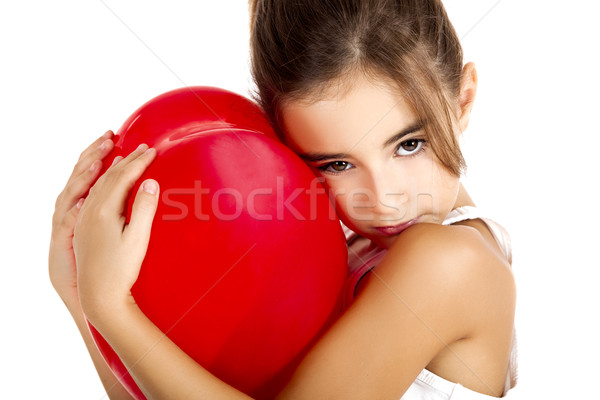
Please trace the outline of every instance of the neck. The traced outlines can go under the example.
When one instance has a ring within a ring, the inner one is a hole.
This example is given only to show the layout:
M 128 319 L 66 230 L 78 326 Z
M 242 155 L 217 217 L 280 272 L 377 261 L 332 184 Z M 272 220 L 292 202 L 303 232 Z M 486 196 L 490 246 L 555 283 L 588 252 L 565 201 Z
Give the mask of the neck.
M 461 182 L 459 189 L 455 204 L 454 203 L 453 209 L 455 209 L 464 206 L 475 206 L 474 202 L 467 192 L 462 183 Z

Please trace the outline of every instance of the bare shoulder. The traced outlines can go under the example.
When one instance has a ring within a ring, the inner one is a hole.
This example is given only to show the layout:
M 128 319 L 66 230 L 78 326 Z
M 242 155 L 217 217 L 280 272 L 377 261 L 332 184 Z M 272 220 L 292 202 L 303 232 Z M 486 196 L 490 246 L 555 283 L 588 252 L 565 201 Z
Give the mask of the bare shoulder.
M 381 262 L 368 276 L 362 289 L 352 304 L 311 350 L 297 370 L 291 382 L 281 394 L 281 398 L 400 398 L 423 369 L 427 367 L 434 373 L 482 393 L 495 394 L 503 384 L 508 348 L 507 339 L 497 337 L 496 331 L 510 332 L 512 328 L 512 314 L 505 312 L 506 317 L 499 317 L 500 303 L 511 296 L 504 293 L 511 290 L 512 280 L 509 268 L 486 246 L 476 229 L 462 226 L 450 227 L 423 224 L 414 226 L 402 233 Z M 482 376 L 492 387 L 478 385 Z M 501 346 L 502 352 L 494 351 Z M 499 368 L 490 368 L 491 363 Z
M 496 251 L 489 244 L 477 229 L 468 226 L 425 224 L 417 224 L 401 234 L 391 248 L 382 263 L 377 267 L 376 274 L 392 289 L 407 291 L 411 287 L 417 287 L 421 295 L 439 304 L 445 304 L 446 311 L 462 318 L 463 327 L 471 332 L 483 326 L 489 326 L 487 319 L 493 316 L 495 323 L 501 324 L 511 322 L 516 293 L 513 275 L 507 261 Z M 500 311 L 506 311 L 506 318 L 502 320 L 497 318 Z M 469 333 L 464 331 L 461 335 Z
M 430 273 L 441 274 L 448 278 L 454 276 L 461 279 L 471 276 L 476 277 L 481 274 L 487 275 L 493 272 L 501 274 L 506 273 L 511 276 L 510 267 L 505 259 L 496 251 L 489 244 L 477 229 L 462 225 L 443 225 L 422 223 L 415 225 L 401 234 L 390 249 L 388 255 L 391 260 L 414 261 L 403 265 L 415 267 L 424 274 Z
M 490 246 L 480 232 L 476 229 L 472 227 L 464 225 L 444 225 L 423 223 L 412 226 L 400 235 L 390 250 L 399 249 L 405 253 L 408 249 L 413 249 L 413 252 L 429 249 L 431 257 L 437 256 L 442 259 L 447 260 L 457 257 L 461 259 L 467 259 L 484 257 L 485 258 L 497 258 L 493 252 L 490 252 Z M 500 257 L 498 261 L 506 263 Z

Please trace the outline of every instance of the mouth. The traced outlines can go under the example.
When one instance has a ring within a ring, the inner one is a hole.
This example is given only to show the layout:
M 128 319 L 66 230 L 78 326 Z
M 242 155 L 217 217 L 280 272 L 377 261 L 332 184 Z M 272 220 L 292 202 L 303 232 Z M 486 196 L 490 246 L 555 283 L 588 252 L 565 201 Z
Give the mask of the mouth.
M 403 223 L 396 225 L 392 226 L 378 227 L 373 228 L 383 234 L 387 236 L 393 236 L 398 234 L 405 230 L 409 227 L 415 224 L 419 221 L 420 217 L 418 217 Z

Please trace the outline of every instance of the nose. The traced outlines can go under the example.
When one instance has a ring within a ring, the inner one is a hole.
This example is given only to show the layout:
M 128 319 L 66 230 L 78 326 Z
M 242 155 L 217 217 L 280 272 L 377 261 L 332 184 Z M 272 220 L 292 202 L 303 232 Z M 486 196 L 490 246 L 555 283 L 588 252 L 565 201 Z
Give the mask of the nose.
M 406 192 L 402 186 L 402 182 L 398 176 L 389 172 L 370 173 L 363 176 L 359 186 L 354 189 L 351 197 L 354 204 L 352 208 L 363 217 L 369 214 L 369 219 L 376 220 L 383 222 L 398 222 L 405 219 L 408 202 L 408 197 Z
M 391 171 L 381 172 L 371 177 L 375 204 L 374 212 L 379 216 L 382 221 L 402 221 L 406 215 L 406 211 L 408 203 L 408 195 L 403 187 L 401 178 Z

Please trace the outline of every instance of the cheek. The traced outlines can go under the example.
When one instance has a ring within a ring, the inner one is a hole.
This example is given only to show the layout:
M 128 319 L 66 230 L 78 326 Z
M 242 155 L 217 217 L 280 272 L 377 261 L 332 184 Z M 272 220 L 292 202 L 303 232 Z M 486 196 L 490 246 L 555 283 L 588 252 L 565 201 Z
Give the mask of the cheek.
M 432 180 L 432 198 L 435 199 L 434 210 L 439 214 L 439 218 L 443 219 L 447 213 L 451 211 L 456 201 L 457 196 L 460 183 L 460 179 L 452 174 L 441 166 L 440 168 L 434 176 Z
M 355 181 L 351 179 L 339 179 L 331 179 L 327 180 L 328 189 L 331 200 L 334 202 L 338 216 L 345 224 L 352 229 L 356 230 L 364 213 L 363 209 L 356 209 L 356 205 L 367 207 L 373 201 L 369 197 L 363 194 L 364 190 L 357 186 Z
M 335 203 L 337 212 L 342 217 L 348 215 L 348 208 L 349 200 L 351 196 L 353 189 L 347 185 L 344 184 L 338 180 L 328 180 L 328 187 L 331 199 Z
M 454 176 L 448 171 L 433 157 L 427 155 L 410 162 L 410 168 L 406 170 L 405 176 L 406 188 L 411 195 L 411 202 L 416 202 L 420 208 L 432 208 L 441 212 L 445 209 L 453 205 L 458 192 L 459 182 L 459 177 Z
M 413 195 L 424 194 L 433 194 L 441 179 L 436 161 L 425 155 L 421 157 L 417 157 L 412 160 L 406 160 L 403 165 L 401 177 L 403 187 L 406 192 Z

